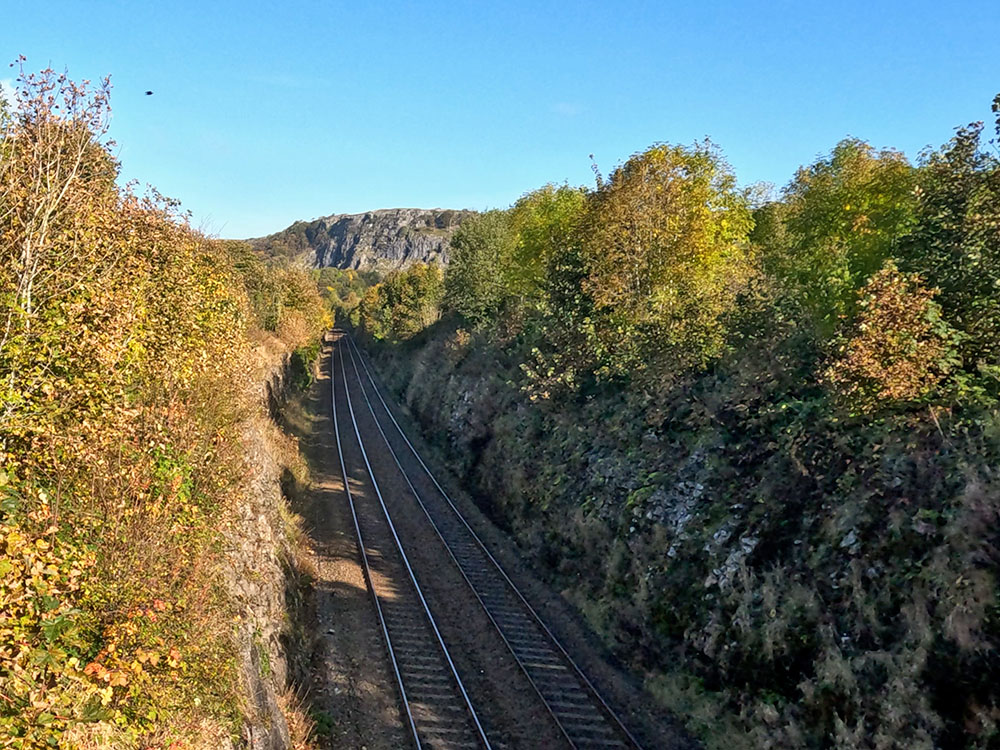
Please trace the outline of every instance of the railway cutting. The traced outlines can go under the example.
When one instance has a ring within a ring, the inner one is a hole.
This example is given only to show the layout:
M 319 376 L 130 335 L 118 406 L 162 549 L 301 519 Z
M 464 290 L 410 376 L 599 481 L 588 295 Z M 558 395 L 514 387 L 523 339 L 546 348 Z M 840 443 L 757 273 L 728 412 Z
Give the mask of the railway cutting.
M 585 750 L 641 748 L 639 742 L 570 655 L 460 511 L 396 420 L 361 351 L 346 333 L 336 332 L 331 367 L 333 414 L 341 465 L 369 590 L 381 626 L 385 652 L 396 678 L 402 715 L 414 746 L 427 748 L 516 747 L 564 747 Z M 480 658 L 478 671 L 448 641 L 448 634 L 460 634 L 465 617 L 488 621 L 496 657 Z M 472 601 L 479 612 L 456 613 L 453 601 L 444 606 L 433 593 L 425 596 L 421 578 L 432 593 L 436 578 L 456 573 L 466 590 L 450 598 Z M 520 720 L 537 729 L 519 732 L 503 725 L 518 722 L 518 716 L 497 716 L 495 704 L 506 690 L 515 691 L 525 713 Z M 364 467 L 353 467 L 353 477 L 344 461 L 344 442 L 352 436 Z M 441 562 L 412 566 L 407 549 L 418 559 L 437 553 Z M 520 681 L 503 672 L 504 664 L 515 665 Z M 402 482 L 387 482 L 387 462 Z M 499 678 L 491 680 L 490 662 L 496 663 Z M 463 668 L 479 674 L 463 675 Z

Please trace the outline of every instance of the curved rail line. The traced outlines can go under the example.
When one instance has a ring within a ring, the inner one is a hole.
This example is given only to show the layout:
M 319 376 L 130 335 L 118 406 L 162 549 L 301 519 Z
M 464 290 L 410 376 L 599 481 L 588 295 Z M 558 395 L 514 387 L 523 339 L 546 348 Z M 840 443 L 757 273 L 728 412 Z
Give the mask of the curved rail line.
M 572 747 L 582 750 L 606 748 L 631 748 L 641 750 L 641 746 L 550 630 L 472 528 L 417 452 L 390 410 L 354 340 L 345 333 L 353 366 L 371 414 L 393 458 L 423 511 L 515 659 Z M 445 502 L 420 495 L 409 478 L 381 425 L 357 367 L 354 351 L 360 361 L 373 391 L 401 437 Z
M 343 354 L 339 357 L 348 410 L 366 468 L 383 513 L 380 519 L 372 509 L 356 504 L 344 461 L 337 414 L 336 355 L 341 346 L 335 346 L 331 356 L 331 394 L 334 429 L 345 489 L 354 522 L 365 578 L 372 596 L 393 671 L 399 690 L 410 735 L 416 747 L 431 750 L 454 750 L 491 747 L 407 559 L 368 459 L 351 403 Z M 373 570 L 386 574 L 375 578 Z

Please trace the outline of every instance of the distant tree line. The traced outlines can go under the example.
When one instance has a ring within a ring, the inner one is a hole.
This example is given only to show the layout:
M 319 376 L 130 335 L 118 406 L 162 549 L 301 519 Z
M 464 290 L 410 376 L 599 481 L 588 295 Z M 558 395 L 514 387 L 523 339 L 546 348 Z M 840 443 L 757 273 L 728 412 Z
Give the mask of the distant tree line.
M 456 472 L 613 648 L 712 750 L 743 748 L 994 748 L 1000 737 L 1000 398 L 1000 162 L 982 123 L 972 123 L 916 159 L 851 138 L 796 173 L 780 192 L 740 187 L 716 145 L 656 145 L 636 154 L 588 189 L 547 184 L 510 206 L 468 219 L 454 234 L 442 290 L 396 280 L 365 294 L 358 323 L 373 340 L 385 376 Z
M 442 289 L 433 272 L 419 265 L 369 289 L 360 305 L 362 327 L 375 339 L 404 340 L 437 319 L 437 310 L 458 315 L 473 332 L 497 340 L 518 339 L 530 388 L 541 398 L 622 379 L 652 390 L 665 388 L 686 372 L 702 368 L 762 333 L 784 331 L 783 344 L 803 373 L 827 385 L 853 409 L 864 411 L 931 403 L 952 405 L 996 398 L 1000 379 L 1000 170 L 996 156 L 982 147 L 982 123 L 958 129 L 953 139 L 912 165 L 902 153 L 847 138 L 814 164 L 801 168 L 778 196 L 768 196 L 760 187 L 742 188 L 716 146 L 707 141 L 688 146 L 658 144 L 633 156 L 592 188 L 547 185 L 524 196 L 509 209 L 488 211 L 465 221 L 455 233 Z

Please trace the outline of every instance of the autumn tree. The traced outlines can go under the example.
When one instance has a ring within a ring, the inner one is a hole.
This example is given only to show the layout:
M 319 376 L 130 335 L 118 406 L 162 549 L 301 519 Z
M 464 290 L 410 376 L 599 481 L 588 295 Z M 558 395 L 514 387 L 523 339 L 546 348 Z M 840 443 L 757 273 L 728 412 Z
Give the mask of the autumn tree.
M 747 238 L 752 222 L 746 194 L 737 188 L 735 178 L 716 148 L 708 141 L 691 146 L 657 145 L 634 156 L 613 172 L 592 196 L 580 236 L 581 285 L 602 318 L 596 336 L 605 350 L 609 372 L 642 368 L 652 361 L 670 370 L 704 362 L 720 352 L 724 339 L 723 318 L 753 270 Z
M 89 294 L 109 293 L 111 274 L 124 272 L 117 262 L 135 241 L 122 217 L 135 217 L 136 201 L 121 202 L 115 183 L 117 165 L 102 142 L 109 116 L 107 80 L 93 90 L 49 69 L 37 74 L 21 74 L 17 103 L 0 122 L 0 272 L 0 370 L 5 376 L 0 383 L 0 423 L 9 427 L 0 437 L 0 450 L 22 426 L 31 423 L 38 409 L 54 407 L 42 388 L 54 365 L 38 359 L 39 349 L 61 362 L 55 355 L 94 354 L 81 348 L 82 338 L 69 340 L 41 321 L 70 320 L 85 281 L 97 280 L 89 289 Z

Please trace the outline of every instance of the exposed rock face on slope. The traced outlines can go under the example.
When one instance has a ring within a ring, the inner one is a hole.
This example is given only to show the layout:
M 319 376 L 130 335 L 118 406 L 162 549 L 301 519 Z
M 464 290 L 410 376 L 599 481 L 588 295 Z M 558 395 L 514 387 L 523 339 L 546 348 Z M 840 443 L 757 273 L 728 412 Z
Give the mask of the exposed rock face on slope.
M 416 262 L 448 263 L 448 246 L 452 235 L 463 220 L 475 212 L 465 210 L 413 209 L 377 209 L 363 214 L 338 214 L 306 222 L 297 222 L 281 232 L 250 241 L 255 248 L 271 255 L 287 256 L 314 268 L 331 267 L 387 271 L 406 267 Z

